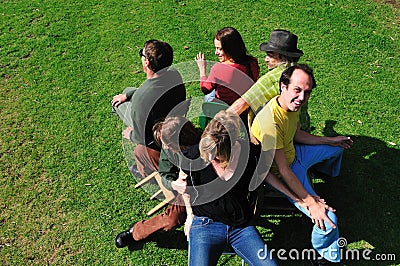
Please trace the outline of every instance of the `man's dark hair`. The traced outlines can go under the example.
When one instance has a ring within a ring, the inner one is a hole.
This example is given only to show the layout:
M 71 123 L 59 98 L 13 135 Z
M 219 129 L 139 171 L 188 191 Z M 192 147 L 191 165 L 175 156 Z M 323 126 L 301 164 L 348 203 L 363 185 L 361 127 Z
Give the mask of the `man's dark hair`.
M 173 52 L 172 48 L 168 43 L 157 40 L 150 40 L 145 43 L 144 48 L 144 56 L 145 56 L 148 61 L 149 59 L 151 69 L 156 73 L 156 72 L 172 65 L 173 59 Z
M 299 61 L 300 57 L 291 57 L 282 55 L 285 59 L 286 57 L 286 61 L 288 62 L 297 63 Z
M 194 145 L 199 143 L 202 132 L 193 125 L 186 117 L 182 116 L 171 116 L 162 121 L 156 123 L 153 127 L 153 136 L 156 143 L 159 147 L 162 147 L 162 138 L 166 143 L 167 145 L 171 147 L 175 150 L 183 150 L 190 146 Z
M 313 74 L 313 71 L 308 65 L 304 64 L 299 64 L 292 66 L 283 71 L 282 76 L 281 74 L 279 85 L 280 83 L 280 92 L 281 90 L 281 85 L 282 83 L 287 86 L 290 84 L 290 80 L 294 70 L 299 69 L 303 70 L 304 72 L 308 74 L 308 75 L 312 80 L 312 88 L 313 90 L 316 86 L 316 83 L 315 78 Z

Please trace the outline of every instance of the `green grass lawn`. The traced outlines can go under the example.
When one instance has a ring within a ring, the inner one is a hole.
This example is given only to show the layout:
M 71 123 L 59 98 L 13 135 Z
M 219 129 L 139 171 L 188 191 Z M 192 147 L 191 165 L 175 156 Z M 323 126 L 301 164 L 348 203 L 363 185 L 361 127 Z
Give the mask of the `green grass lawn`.
M 264 61 L 265 53 L 258 51 L 259 44 L 268 40 L 271 30 L 278 28 L 290 30 L 299 36 L 299 47 L 305 54 L 300 60 L 314 68 L 318 86 L 311 97 L 309 106 L 314 134 L 346 134 L 355 138 L 354 148 L 345 152 L 341 176 L 335 179 L 320 180 L 315 189 L 337 210 L 341 235 L 347 240 L 349 248 L 372 249 L 373 254 L 396 254 L 396 261 L 345 261 L 344 265 L 394 265 L 400 262 L 399 196 L 400 148 L 400 73 L 400 21 L 398 1 L 347 0 L 227 1 L 132 0 L 72 1 L 3 0 L 0 5 L 0 106 L 1 120 L 0 171 L 1 175 L 0 214 L 0 265 L 187 265 L 187 244 L 181 228 L 172 232 L 157 234 L 141 246 L 132 250 L 114 248 L 114 236 L 133 222 L 145 218 L 148 210 L 156 204 L 144 189 L 134 189 L 135 183 L 126 166 L 121 136 L 122 124 L 111 112 L 109 103 L 113 95 L 120 93 L 126 86 L 137 87 L 145 80 L 137 50 L 149 39 L 161 39 L 170 43 L 174 49 L 174 63 L 193 62 L 195 55 L 201 50 L 209 60 L 214 60 L 213 36 L 216 29 L 232 25 L 240 31 L 250 53 L 259 59 L 262 75 L 267 71 Z M 270 248 L 308 248 L 311 223 L 297 212 L 283 214 L 272 211 L 260 221 L 259 230 Z M 188 82 L 188 95 L 193 97 L 202 95 L 195 82 Z M 241 262 L 236 257 L 223 256 L 220 264 L 237 265 Z M 308 261 L 280 261 L 279 265 L 308 265 Z

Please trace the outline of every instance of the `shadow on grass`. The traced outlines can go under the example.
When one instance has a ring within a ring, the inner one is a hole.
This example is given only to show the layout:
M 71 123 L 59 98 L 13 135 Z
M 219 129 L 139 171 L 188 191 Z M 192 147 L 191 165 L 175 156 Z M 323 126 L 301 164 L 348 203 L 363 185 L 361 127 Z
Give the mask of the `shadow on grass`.
M 351 136 L 354 141 L 353 147 L 345 152 L 342 164 L 342 169 L 340 177 L 336 179 L 331 179 L 322 187 L 321 192 L 334 200 L 335 204 L 341 224 L 341 235 L 346 238 L 349 244 L 363 241 L 367 242 L 378 250 L 384 252 L 391 252 L 400 250 L 400 244 L 397 237 L 400 235 L 400 230 L 397 224 L 398 217 L 400 217 L 400 209 L 398 205 L 400 201 L 399 191 L 400 187 L 399 179 L 400 167 L 400 149 L 391 144 L 372 137 L 364 136 Z M 333 129 L 335 121 L 326 121 L 326 126 L 323 134 L 330 136 L 338 135 Z
M 163 231 L 159 231 L 153 234 L 144 240 L 140 241 L 137 243 L 133 244 L 128 247 L 130 251 L 132 251 L 141 250 L 146 243 L 151 242 L 155 242 L 159 248 L 177 249 L 182 250 L 187 250 L 188 248 L 188 243 L 184 234 L 183 231 L 175 230 L 171 230 L 166 232 Z
M 398 224 L 398 217 L 400 217 L 399 175 L 400 171 L 400 149 L 396 148 L 390 144 L 375 138 L 364 136 L 351 136 L 354 141 L 353 147 L 344 153 L 341 175 L 339 179 L 330 181 L 323 194 L 334 194 L 335 199 L 335 206 L 338 212 L 342 237 L 346 238 L 349 247 L 360 248 L 374 248 L 374 253 L 397 253 L 400 249 L 400 243 L 398 239 L 400 232 Z M 400 254 L 397 254 L 397 259 Z

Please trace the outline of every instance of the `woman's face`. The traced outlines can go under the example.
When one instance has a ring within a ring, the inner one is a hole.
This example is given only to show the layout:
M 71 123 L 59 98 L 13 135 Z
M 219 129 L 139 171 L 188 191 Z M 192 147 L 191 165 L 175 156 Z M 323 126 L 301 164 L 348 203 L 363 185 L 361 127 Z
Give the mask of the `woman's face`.
M 217 55 L 220 62 L 222 63 L 227 61 L 231 59 L 228 55 L 227 56 L 222 48 L 222 45 L 220 41 L 216 39 L 214 39 L 215 51 L 215 55 Z

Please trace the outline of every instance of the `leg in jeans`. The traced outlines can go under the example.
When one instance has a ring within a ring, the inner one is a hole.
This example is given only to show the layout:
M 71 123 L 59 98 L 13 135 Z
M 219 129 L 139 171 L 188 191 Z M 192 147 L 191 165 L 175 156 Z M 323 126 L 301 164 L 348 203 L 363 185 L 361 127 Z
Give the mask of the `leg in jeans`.
M 316 170 L 317 170 L 326 174 L 330 176 L 335 177 L 339 175 L 340 171 L 342 156 L 343 152 L 343 148 L 337 146 L 323 145 L 313 145 L 295 144 L 296 158 L 307 171 L 311 166 L 318 164 Z
M 254 226 L 248 226 L 244 227 L 230 227 L 229 234 L 229 243 L 238 255 L 249 265 L 264 265 L 273 266 L 277 265 L 273 259 L 272 260 L 272 255 L 267 248 L 267 246 L 262 239 Z
M 190 232 L 189 243 L 189 266 L 202 266 L 206 265 L 209 266 L 216 265 L 221 255 L 227 244 L 228 226 L 222 223 L 218 222 L 214 222 L 210 219 L 206 217 L 199 217 L 195 216 L 193 220 Z
M 318 164 L 318 170 L 332 176 L 338 176 L 340 171 L 340 167 L 343 149 L 339 147 L 335 147 L 327 145 L 303 145 L 295 144 L 296 154 L 295 162 L 292 163 L 291 168 L 294 173 L 303 185 L 306 190 L 312 195 L 317 195 L 313 189 L 307 176 L 307 170 L 313 165 Z M 332 228 L 329 224 L 325 222 L 325 232 L 314 225 L 312 233 L 311 241 L 314 249 L 327 260 L 333 262 L 340 262 L 340 251 L 337 242 L 339 235 L 338 227 Z M 337 217 L 333 212 L 327 211 L 327 215 L 336 226 L 337 224 Z M 309 216 L 306 210 L 296 204 L 295 205 L 298 209 Z
M 147 238 L 150 235 L 159 230 L 169 231 L 175 227 L 184 223 L 186 219 L 186 211 L 182 197 L 179 193 L 178 195 L 165 211 L 164 213 L 155 216 L 147 220 L 140 221 L 134 225 L 132 234 L 134 239 L 137 241 Z
M 158 165 L 160 156 L 160 152 L 151 148 L 145 146 L 140 144 L 137 144 L 134 150 L 134 156 L 137 167 L 138 170 L 143 177 L 145 177 L 153 173 L 153 172 L 158 170 Z

